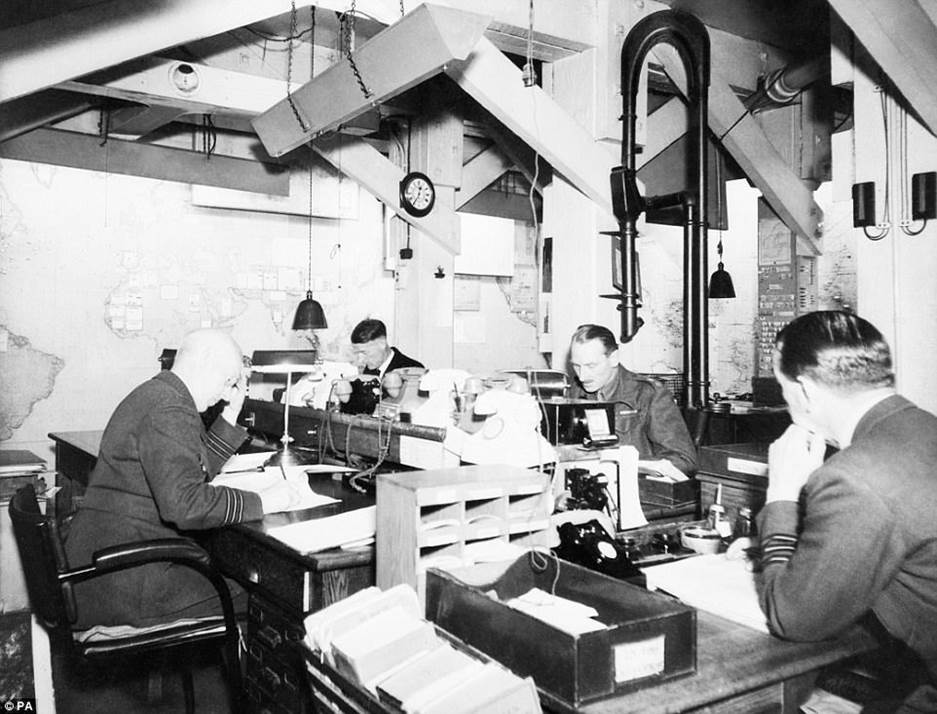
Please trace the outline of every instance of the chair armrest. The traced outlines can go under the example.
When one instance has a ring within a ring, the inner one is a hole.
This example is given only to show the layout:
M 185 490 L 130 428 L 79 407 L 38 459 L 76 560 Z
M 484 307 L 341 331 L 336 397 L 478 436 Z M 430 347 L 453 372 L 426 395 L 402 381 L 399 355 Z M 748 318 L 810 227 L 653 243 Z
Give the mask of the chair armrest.
M 123 569 L 157 561 L 173 561 L 177 562 L 190 561 L 207 566 L 211 563 L 208 553 L 193 541 L 182 538 L 166 538 L 134 542 L 100 549 L 93 554 L 93 564 L 98 572 Z

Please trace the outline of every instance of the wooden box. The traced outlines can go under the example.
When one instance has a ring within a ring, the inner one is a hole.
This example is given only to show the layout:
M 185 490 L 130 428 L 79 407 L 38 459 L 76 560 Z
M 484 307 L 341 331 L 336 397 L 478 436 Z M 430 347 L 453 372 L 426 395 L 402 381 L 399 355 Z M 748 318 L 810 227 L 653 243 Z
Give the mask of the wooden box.
M 548 475 L 523 468 L 501 465 L 477 465 L 452 468 L 381 475 L 377 476 L 376 584 L 384 589 L 403 583 L 413 586 L 423 602 L 426 568 L 434 564 L 444 567 L 457 566 L 472 562 L 472 552 L 480 547 L 509 543 L 527 547 L 534 545 L 550 546 L 551 531 L 550 515 L 553 503 Z
M 450 573 L 435 568 L 428 570 L 426 586 L 426 613 L 441 627 L 499 661 L 520 676 L 532 676 L 543 696 L 562 707 L 576 706 L 618 692 L 626 691 L 696 672 L 696 610 L 670 598 L 567 562 L 545 557 L 543 567 L 538 567 L 526 556 L 508 564 L 485 564 Z M 573 636 L 503 603 L 535 587 L 595 608 L 606 628 Z M 497 600 L 489 594 L 496 591 Z
M 700 484 L 700 497 L 701 511 L 704 516 L 709 506 L 715 502 L 719 486 L 722 485 L 722 504 L 726 509 L 726 516 L 733 524 L 741 507 L 749 507 L 754 515 L 764 506 L 768 481 L 767 453 L 769 444 L 764 443 L 708 445 L 700 448 L 700 467 L 696 477 Z

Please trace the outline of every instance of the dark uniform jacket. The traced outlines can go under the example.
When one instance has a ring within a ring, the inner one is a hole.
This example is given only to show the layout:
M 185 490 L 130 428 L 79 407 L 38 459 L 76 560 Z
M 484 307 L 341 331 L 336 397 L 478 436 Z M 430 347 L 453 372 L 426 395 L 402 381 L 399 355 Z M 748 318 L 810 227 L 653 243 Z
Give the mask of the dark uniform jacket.
M 592 394 L 586 393 L 577 381 L 569 392 L 572 398 L 617 402 L 615 430 L 621 444 L 634 446 L 642 460 L 667 459 L 684 474 L 691 475 L 697 471 L 697 453 L 684 420 L 669 389 L 659 381 L 636 374 L 619 365 L 616 375 L 611 384 Z M 629 413 L 630 409 L 636 410 L 636 414 Z
M 815 641 L 836 635 L 871 611 L 889 633 L 919 654 L 937 684 L 937 418 L 896 394 L 874 405 L 858 422 L 851 444 L 831 457 L 809 477 L 804 488 L 804 509 L 801 521 L 797 503 L 784 501 L 768 503 L 757 517 L 762 540 L 765 586 L 761 602 L 772 632 L 792 640 Z
M 423 364 L 405 355 L 395 347 L 391 347 L 393 355 L 386 369 L 382 372 L 378 369 L 374 369 L 366 368 L 362 370 L 364 374 L 371 375 L 375 375 L 381 377 L 390 372 L 397 369 L 413 367 L 420 368 L 424 368 Z
M 196 531 L 263 517 L 261 502 L 258 494 L 208 484 L 229 456 L 246 440 L 246 430 L 228 424 L 220 415 L 207 433 L 187 387 L 174 373 L 165 370 L 132 391 L 118 406 L 104 430 L 97 462 L 80 508 L 67 529 L 65 548 L 70 565 L 89 563 L 94 551 L 109 546 L 147 539 L 177 537 L 187 531 Z M 145 625 L 178 617 L 202 615 L 215 611 L 216 602 L 209 582 L 186 567 L 168 564 L 150 564 L 75 585 L 80 628 L 103 623 Z

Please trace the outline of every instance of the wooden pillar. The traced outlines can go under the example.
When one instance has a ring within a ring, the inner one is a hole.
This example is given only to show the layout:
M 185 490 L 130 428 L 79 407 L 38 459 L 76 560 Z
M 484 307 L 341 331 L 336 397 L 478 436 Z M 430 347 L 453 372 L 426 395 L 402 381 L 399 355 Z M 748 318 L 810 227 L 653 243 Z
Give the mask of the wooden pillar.
M 395 340 L 404 352 L 410 353 L 428 367 L 445 368 L 453 365 L 453 322 L 454 254 L 416 229 L 411 229 L 412 259 L 402 261 L 398 259 Z M 403 150 L 409 145 L 409 167 L 411 171 L 421 171 L 430 177 L 436 188 L 436 209 L 443 207 L 455 210 L 455 193 L 461 183 L 463 131 L 463 121 L 456 108 L 455 94 L 458 88 L 439 82 L 426 87 L 424 112 L 411 123 L 409 142 L 403 137 Z M 399 245 L 405 245 L 406 226 L 400 221 L 394 220 Z M 404 155 L 402 165 L 406 171 L 407 160 Z

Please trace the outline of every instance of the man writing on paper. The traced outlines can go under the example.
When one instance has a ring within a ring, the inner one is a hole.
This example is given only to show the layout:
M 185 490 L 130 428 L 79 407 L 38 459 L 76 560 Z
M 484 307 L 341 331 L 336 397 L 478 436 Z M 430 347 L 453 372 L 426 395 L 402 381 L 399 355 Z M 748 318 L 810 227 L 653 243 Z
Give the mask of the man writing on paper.
M 618 344 L 612 332 L 603 326 L 585 323 L 576 330 L 571 338 L 570 361 L 577 380 L 569 393 L 572 398 L 597 400 L 617 403 L 615 430 L 621 444 L 635 446 L 639 455 L 639 469 L 655 471 L 680 478 L 694 474 L 697 468 L 697 454 L 685 422 L 668 389 L 657 381 L 631 372 L 619 363 Z M 637 414 L 628 413 L 632 408 Z
M 264 513 L 286 509 L 299 497 L 286 480 L 259 494 L 209 484 L 227 458 L 246 440 L 246 431 L 235 423 L 245 398 L 246 380 L 240 348 L 228 334 L 217 330 L 199 330 L 185 335 L 171 371 L 164 371 L 136 388 L 118 405 L 103 434 L 98 458 L 81 505 L 69 527 L 64 548 L 71 563 L 90 562 L 93 553 L 101 548 L 148 539 L 177 537 L 185 533 L 260 518 Z M 74 585 L 79 607 L 79 627 L 119 624 L 143 626 L 175 619 L 220 613 L 220 606 L 209 582 L 187 567 L 161 563 L 147 565 Z M 222 399 L 226 405 L 207 433 L 198 414 Z M 233 585 L 232 596 L 240 593 Z
M 794 422 L 770 448 L 767 502 L 757 519 L 761 540 L 765 586 L 761 604 L 772 632 L 787 639 L 809 641 L 832 637 L 862 618 L 896 647 L 907 646 L 937 683 L 937 418 L 895 393 L 891 354 L 880 332 L 866 321 L 850 313 L 830 311 L 799 316 L 777 334 L 773 368 Z M 937 690 L 929 705 L 909 711 L 937 711 Z M 824 462 L 827 443 L 840 450 Z M 924 687 L 917 696 L 928 696 Z

